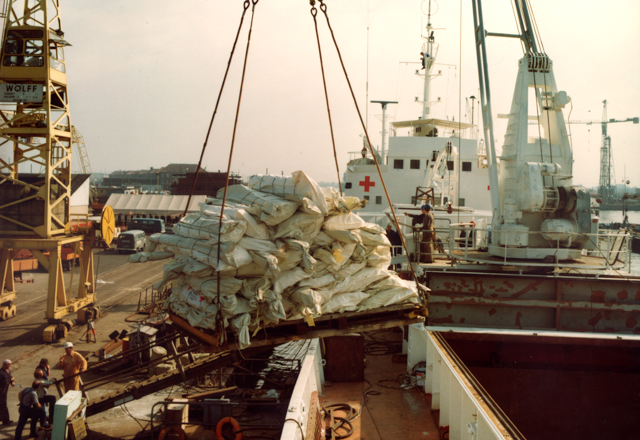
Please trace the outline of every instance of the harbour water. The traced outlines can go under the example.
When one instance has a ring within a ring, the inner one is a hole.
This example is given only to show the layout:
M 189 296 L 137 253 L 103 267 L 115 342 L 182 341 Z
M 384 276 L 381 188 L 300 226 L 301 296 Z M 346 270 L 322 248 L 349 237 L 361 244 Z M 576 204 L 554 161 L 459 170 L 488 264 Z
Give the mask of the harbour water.
M 599 211 L 600 224 L 606 224 L 619 222 L 620 223 L 623 221 L 624 217 L 621 211 Z M 631 272 L 637 275 L 640 275 L 640 254 L 633 253 L 631 256 Z M 640 212 L 638 211 L 627 212 L 629 219 L 629 224 L 640 224 Z

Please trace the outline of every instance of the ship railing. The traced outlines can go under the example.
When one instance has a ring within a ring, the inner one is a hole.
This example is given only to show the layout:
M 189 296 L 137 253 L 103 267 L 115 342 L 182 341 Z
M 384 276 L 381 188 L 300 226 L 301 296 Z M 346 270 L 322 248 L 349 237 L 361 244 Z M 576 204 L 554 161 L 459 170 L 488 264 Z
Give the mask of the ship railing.
M 585 248 L 581 250 L 581 257 L 575 260 L 560 260 L 553 257 L 543 261 L 534 259 L 518 260 L 508 257 L 508 247 L 504 247 L 504 255 L 488 259 L 485 251 L 491 242 L 491 228 L 479 228 L 469 223 L 459 223 L 450 225 L 446 242 L 446 255 L 453 260 L 460 260 L 517 266 L 532 266 L 566 268 L 574 267 L 587 270 L 622 270 L 631 271 L 631 245 L 630 234 L 625 230 L 615 231 L 601 230 L 596 233 L 571 233 L 563 234 L 562 241 L 559 233 L 556 240 L 543 239 L 550 245 L 547 249 L 556 249 L 556 254 L 560 255 L 569 248 L 562 244 L 568 242 L 566 235 L 570 235 L 571 242 L 581 241 L 585 243 Z M 540 237 L 534 241 L 534 236 L 550 235 L 539 231 L 529 231 L 529 242 L 540 241 Z M 500 231 L 505 242 L 509 242 L 509 235 L 517 232 Z

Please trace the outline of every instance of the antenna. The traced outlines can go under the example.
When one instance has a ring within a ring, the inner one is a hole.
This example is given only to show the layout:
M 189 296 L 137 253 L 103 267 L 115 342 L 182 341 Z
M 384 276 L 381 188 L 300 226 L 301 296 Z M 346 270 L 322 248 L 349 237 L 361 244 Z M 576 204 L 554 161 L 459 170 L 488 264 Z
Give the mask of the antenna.
M 385 153 L 385 149 L 386 127 L 386 110 L 387 104 L 397 104 L 397 101 L 371 101 L 371 103 L 376 103 L 381 104 L 382 108 L 382 135 L 381 152 L 381 156 L 384 162 Z

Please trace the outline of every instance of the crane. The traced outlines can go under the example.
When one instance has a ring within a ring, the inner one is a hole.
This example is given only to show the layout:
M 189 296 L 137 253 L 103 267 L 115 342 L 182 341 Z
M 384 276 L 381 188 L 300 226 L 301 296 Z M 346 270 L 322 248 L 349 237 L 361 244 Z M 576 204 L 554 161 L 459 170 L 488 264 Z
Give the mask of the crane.
M 609 119 L 607 116 L 607 101 L 603 100 L 603 115 L 601 120 L 567 120 L 565 124 L 584 124 L 588 125 L 597 124 L 601 124 L 602 130 L 601 150 L 600 159 L 600 169 L 598 193 L 604 203 L 610 202 L 613 196 L 613 188 L 610 182 L 615 181 L 613 174 L 613 167 L 611 145 L 611 139 L 607 132 L 607 126 L 611 123 L 632 122 L 637 125 L 640 121 L 640 117 L 633 117 L 625 119 Z M 538 117 L 534 116 L 529 116 L 529 125 L 534 125 L 538 124 Z M 510 115 L 502 114 L 497 114 L 498 118 L 508 118 Z
M 49 272 L 47 303 L 44 317 L 51 324 L 45 328 L 43 336 L 45 342 L 51 342 L 65 336 L 75 321 L 64 319 L 66 315 L 78 312 L 79 323 L 83 323 L 87 312 L 95 313 L 95 279 L 92 250 L 97 241 L 95 231 L 86 223 L 73 223 L 70 213 L 71 181 L 71 165 L 73 146 L 67 77 L 64 50 L 69 44 L 64 38 L 61 23 L 60 0 L 5 0 L 3 9 L 4 25 L 0 58 L 0 187 L 0 316 L 4 320 L 15 315 L 14 301 L 16 294 L 13 279 L 13 257 L 22 249 L 28 249 Z M 71 246 L 80 256 L 80 272 L 75 296 L 66 292 L 62 269 L 61 250 L 62 246 Z M 107 243 L 113 238 L 107 238 L 112 222 L 112 210 L 101 222 L 102 236 Z M 36 169 L 43 167 L 45 171 L 40 175 L 28 174 L 35 164 Z
M 612 200 L 613 194 L 613 189 L 611 184 L 612 180 L 616 180 L 612 176 L 613 165 L 612 161 L 611 138 L 607 132 L 607 126 L 611 123 L 632 122 L 638 124 L 640 118 L 636 117 L 624 119 L 608 119 L 607 114 L 607 101 L 603 100 L 603 113 L 601 121 L 595 120 L 572 120 L 566 121 L 570 124 L 584 124 L 591 125 L 597 123 L 601 124 L 602 130 L 600 158 L 600 172 L 598 192 L 604 204 Z
M 72 144 L 73 148 L 77 151 L 83 174 L 87 174 L 92 175 L 92 171 L 83 135 L 80 132 L 75 126 L 71 126 L 72 138 Z M 90 184 L 90 203 L 93 204 L 97 194 L 95 186 L 92 184 Z

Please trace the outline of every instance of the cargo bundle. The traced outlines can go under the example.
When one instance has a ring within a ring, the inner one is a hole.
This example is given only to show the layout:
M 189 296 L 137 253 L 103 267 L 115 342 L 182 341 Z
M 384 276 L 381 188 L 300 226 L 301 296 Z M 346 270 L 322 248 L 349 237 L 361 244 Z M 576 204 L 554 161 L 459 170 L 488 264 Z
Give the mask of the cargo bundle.
M 419 289 L 428 290 L 413 281 L 404 280 L 388 268 L 391 260 L 390 243 L 382 226 L 365 221 L 352 211 L 363 204 L 357 197 L 342 197 L 334 188 L 321 188 L 302 171 L 297 171 L 290 177 L 259 175 L 250 177 L 249 186 L 237 185 L 228 187 L 225 207 L 222 211 L 223 188 L 215 198 L 209 198 L 201 206 L 201 212 L 188 214 L 173 227 L 173 234 L 155 234 L 150 236 L 150 252 L 131 257 L 139 261 L 172 255 L 172 259 L 164 267 L 163 279 L 156 287 L 161 288 L 171 282 L 172 292 L 164 306 L 197 328 L 220 330 L 219 325 L 233 330 L 240 349 L 250 345 L 250 334 L 266 326 L 273 326 L 283 321 L 304 319 L 309 323 L 323 314 L 366 311 L 396 304 L 419 303 Z

